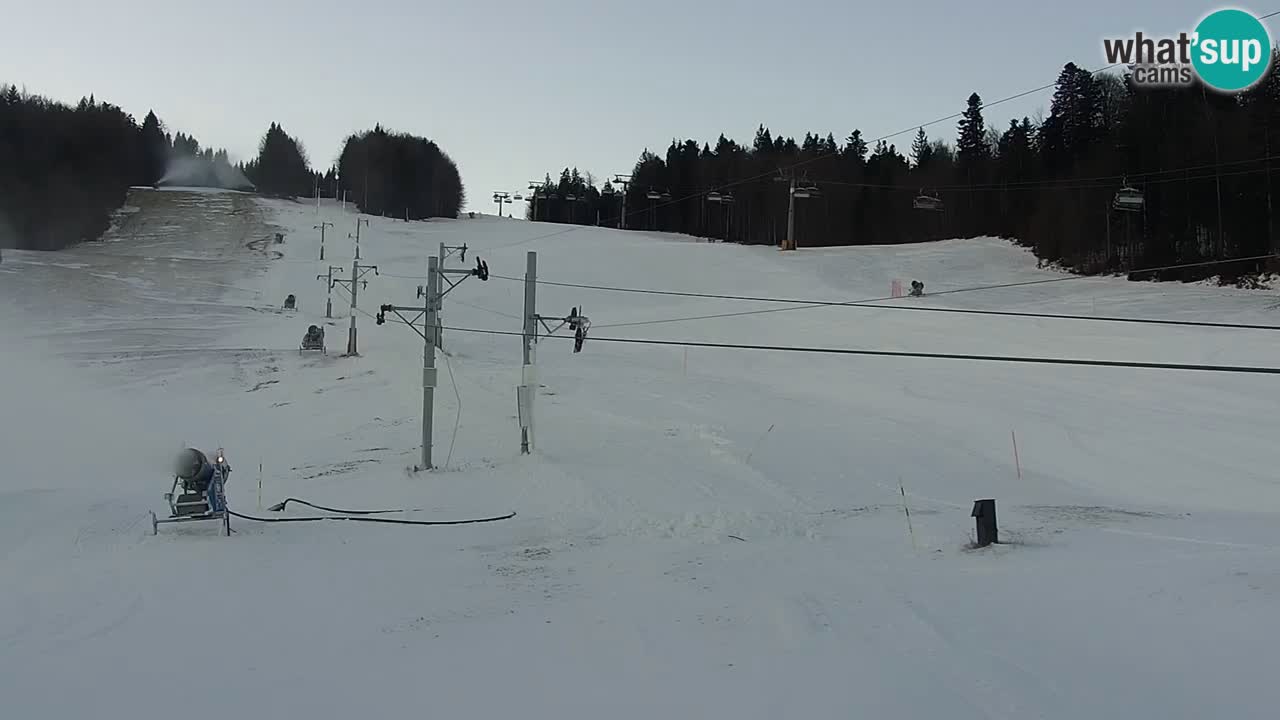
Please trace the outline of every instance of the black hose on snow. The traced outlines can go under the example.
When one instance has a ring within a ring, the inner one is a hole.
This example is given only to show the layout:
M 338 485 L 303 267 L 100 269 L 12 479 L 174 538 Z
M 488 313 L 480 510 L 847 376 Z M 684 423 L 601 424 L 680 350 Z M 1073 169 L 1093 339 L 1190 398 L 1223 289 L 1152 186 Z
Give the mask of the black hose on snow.
M 307 522 L 328 521 L 342 521 L 365 522 L 406 525 L 431 526 L 459 525 L 495 522 L 509 519 L 515 517 L 516 513 L 512 512 L 505 515 L 483 518 L 459 520 L 428 521 L 424 520 L 406 520 L 360 516 L 331 515 L 327 516 L 262 518 L 238 513 L 229 509 L 226 510 L 231 516 L 250 521 L 269 523 Z M 378 511 L 382 512 L 400 512 L 398 511 Z
M 422 509 L 363 510 L 336 509 L 314 504 L 307 501 L 291 497 L 268 508 L 269 511 L 277 512 L 284 510 L 287 505 L 292 502 L 310 507 L 321 511 L 347 515 L 370 515 L 385 514 L 401 512 L 418 512 Z

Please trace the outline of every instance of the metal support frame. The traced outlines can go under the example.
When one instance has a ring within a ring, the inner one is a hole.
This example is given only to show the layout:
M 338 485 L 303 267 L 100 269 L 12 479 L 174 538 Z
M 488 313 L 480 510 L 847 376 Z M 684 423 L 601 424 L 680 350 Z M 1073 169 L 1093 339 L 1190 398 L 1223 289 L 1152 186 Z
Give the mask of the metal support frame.
M 536 385 L 536 377 L 534 368 L 535 350 L 533 346 L 536 336 L 536 284 L 537 254 L 534 250 L 527 253 L 524 295 L 523 350 L 521 383 L 517 390 L 517 399 L 519 423 L 521 427 L 521 454 L 529 454 L 534 446 L 533 411 L 534 389 Z
M 589 318 L 581 314 L 580 308 L 575 307 L 569 315 L 558 317 L 533 314 L 532 318 L 546 330 L 545 336 L 551 336 L 566 326 L 575 331 L 582 327 L 584 333 L 589 324 Z M 533 337 L 533 344 L 537 343 L 538 334 L 535 326 Z M 553 329 L 549 322 L 559 322 Z M 574 352 L 580 352 L 580 344 Z
M 460 260 L 465 264 L 468 247 L 465 243 L 459 246 L 450 246 L 442 242 L 440 245 L 439 258 L 440 266 L 444 267 L 446 260 L 456 252 L 460 252 Z
M 356 223 L 356 231 L 354 235 L 348 234 L 348 239 L 354 239 L 355 243 L 355 254 L 354 256 L 356 260 L 360 260 L 360 239 L 361 241 L 360 231 L 361 225 L 368 226 L 370 222 L 368 218 L 358 217 Z
M 424 288 L 419 288 L 419 296 L 423 298 L 423 305 L 419 307 L 384 304 L 380 308 L 376 322 L 380 325 L 385 322 L 385 314 L 391 312 L 421 337 L 424 341 L 422 380 L 423 384 L 422 439 L 420 463 L 415 467 L 415 471 L 433 470 L 432 457 L 433 411 L 434 389 L 437 383 L 437 372 L 435 366 L 435 314 L 437 303 L 435 279 L 439 277 L 437 257 L 433 256 L 428 259 L 428 280 Z M 405 317 L 402 312 L 419 312 L 413 319 Z M 424 318 L 422 330 L 418 328 L 416 322 Z
M 729 241 L 732 216 L 731 206 L 735 201 L 734 194 L 730 192 L 722 193 L 716 191 L 712 191 L 705 197 L 708 201 L 720 204 L 725 210 L 725 214 L 724 243 Z
M 423 299 L 422 306 L 399 306 L 388 304 L 381 305 L 375 322 L 380 326 L 386 322 L 386 313 L 392 313 L 423 339 L 423 392 L 422 445 L 420 462 L 415 471 L 433 470 L 432 447 L 434 390 L 437 384 L 437 369 L 435 365 L 435 352 L 442 338 L 442 327 L 439 317 L 443 297 L 459 285 L 466 277 L 455 282 L 448 280 L 447 275 L 475 275 L 484 281 L 489 278 L 488 265 L 481 258 L 476 258 L 477 266 L 473 270 L 442 269 L 439 255 L 428 258 L 426 283 L 418 288 L 418 297 Z M 413 318 L 404 316 L 404 312 L 418 312 Z M 442 290 L 443 283 L 449 283 L 449 290 Z M 421 330 L 417 324 L 419 320 L 423 320 Z
M 326 280 L 327 284 L 326 311 L 326 319 L 332 319 L 332 290 L 336 281 L 333 276 L 334 270 L 342 270 L 341 266 L 336 266 L 330 265 L 326 274 L 321 274 L 317 275 L 317 279 L 321 279 Z
M 334 223 L 325 221 L 313 227 L 313 229 L 319 229 L 321 233 L 319 260 L 323 261 L 325 258 L 325 227 L 334 227 Z
M 530 200 L 532 215 L 532 221 L 536 222 L 539 218 L 538 213 L 538 201 L 542 195 L 542 184 L 538 181 L 529 181 L 527 189 L 530 191 L 526 197 Z
M 443 344 L 442 322 L 440 320 L 440 312 L 443 298 L 455 289 L 470 276 L 477 276 L 483 281 L 487 281 L 489 277 L 489 270 L 486 262 L 476 257 L 476 267 L 469 270 L 438 268 L 434 283 L 434 291 L 437 301 L 435 331 L 437 344 L 442 348 Z M 460 280 L 456 281 L 449 280 L 450 275 L 463 276 Z M 448 284 L 448 290 L 442 289 L 444 284 Z M 429 276 L 428 285 L 432 284 Z
M 350 313 L 350 324 L 348 341 L 347 356 L 358 356 L 356 317 L 358 306 L 358 290 L 361 285 L 367 288 L 367 281 L 362 279 L 369 271 L 373 271 L 377 276 L 378 270 L 377 265 L 361 265 L 357 260 L 353 260 L 350 279 L 343 279 L 335 278 L 331 281 L 336 284 L 340 284 L 347 288 L 351 296 Z
M 808 198 L 822 195 L 819 188 L 807 180 L 807 176 L 799 178 L 792 172 L 784 173 L 780 167 L 779 174 L 773 179 L 778 182 L 785 182 L 789 183 L 788 194 L 788 210 L 786 235 L 780 245 L 781 250 L 796 250 L 798 246 L 795 234 L 795 199 L 800 198 Z
M 553 335 L 566 325 L 575 331 L 575 353 L 581 351 L 590 323 L 579 307 L 574 307 L 570 314 L 562 317 L 544 316 L 536 313 L 537 255 L 536 251 L 528 251 L 525 279 L 523 339 L 523 355 L 521 383 L 517 388 L 517 399 L 519 423 L 521 428 L 521 454 L 529 454 L 535 446 L 534 439 L 534 408 L 538 385 L 536 374 L 536 347 L 539 335 L 538 326 L 542 326 L 547 336 Z M 559 322 L 554 328 L 550 322 Z
M 613 181 L 615 185 L 619 184 L 622 186 L 621 199 L 621 205 L 619 225 L 619 229 L 626 229 L 626 221 L 627 217 L 626 208 L 626 202 L 629 186 L 631 184 L 633 176 L 628 174 L 616 174 Z
M 503 205 L 512 202 L 510 193 L 506 192 L 493 192 L 493 201 L 497 203 L 499 211 L 498 215 L 499 219 L 503 217 Z

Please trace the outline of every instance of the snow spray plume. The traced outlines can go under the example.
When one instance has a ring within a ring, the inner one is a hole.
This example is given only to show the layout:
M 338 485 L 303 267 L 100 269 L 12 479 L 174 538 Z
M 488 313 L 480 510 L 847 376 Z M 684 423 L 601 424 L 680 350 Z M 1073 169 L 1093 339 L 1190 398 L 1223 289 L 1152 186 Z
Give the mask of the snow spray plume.
M 165 173 L 157 184 L 163 186 L 198 187 L 210 187 L 234 190 L 252 190 L 255 186 L 239 170 L 225 161 L 217 160 L 211 161 L 199 156 L 173 155 L 169 160 Z

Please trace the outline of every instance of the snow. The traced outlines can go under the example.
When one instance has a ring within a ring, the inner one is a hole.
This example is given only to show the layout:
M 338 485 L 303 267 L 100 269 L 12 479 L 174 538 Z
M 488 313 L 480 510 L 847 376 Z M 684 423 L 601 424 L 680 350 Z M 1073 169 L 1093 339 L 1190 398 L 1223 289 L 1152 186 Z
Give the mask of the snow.
M 407 327 L 358 314 L 360 357 L 346 359 L 347 297 L 334 290 L 334 319 L 324 320 L 327 265 L 350 269 L 355 214 L 240 194 L 138 190 L 129 202 L 141 210 L 103 242 L 56 253 L 6 251 L 0 270 L 0 458 L 0 696 L 13 717 L 383 717 L 404 715 L 549 717 L 1265 718 L 1280 704 L 1274 610 L 1280 597 L 1280 456 L 1273 419 L 1278 380 L 1266 376 L 818 355 L 606 343 L 604 337 L 1251 365 L 1270 365 L 1272 333 L 845 308 L 808 308 L 694 321 L 638 323 L 787 306 L 539 286 L 539 312 L 557 316 L 578 305 L 592 320 L 592 337 L 578 355 L 564 339 L 539 343 L 536 453 L 520 456 L 514 389 L 520 378 L 520 338 L 447 330 L 435 403 L 435 472 L 409 473 L 419 454 L 422 341 Z M 374 217 L 362 232 L 362 263 L 379 265 L 359 295 L 361 309 L 412 304 L 429 255 L 443 242 L 484 258 L 495 276 L 520 277 L 532 249 L 544 281 L 837 301 L 886 297 L 893 278 L 924 280 L 928 292 L 1069 276 L 1040 269 L 1026 251 L 989 237 L 928 244 L 777 252 L 661 236 L 480 217 L 409 223 Z M 1270 292 L 1075 277 L 1055 283 L 892 301 L 933 306 L 1278 324 Z M 392 517 L 448 520 L 518 513 L 507 522 L 441 527 L 233 521 L 232 539 L 200 525 L 168 526 L 152 537 L 147 510 L 162 510 L 170 456 L 183 445 L 227 449 L 232 507 L 250 515 L 288 496 L 336 507 L 419 509 Z M 443 301 L 446 327 L 519 332 L 523 290 L 520 281 L 467 279 Z M 972 551 L 972 500 L 996 497 L 1004 545 Z M 296 346 L 309 324 L 325 323 L 329 355 L 299 355 Z M 319 262 L 318 222 L 334 222 Z M 279 307 L 292 292 L 298 311 Z

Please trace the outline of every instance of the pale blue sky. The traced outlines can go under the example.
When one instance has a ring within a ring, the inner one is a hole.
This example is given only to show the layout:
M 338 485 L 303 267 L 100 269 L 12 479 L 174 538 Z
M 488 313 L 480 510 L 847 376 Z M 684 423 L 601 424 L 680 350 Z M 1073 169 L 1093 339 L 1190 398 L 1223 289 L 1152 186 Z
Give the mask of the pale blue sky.
M 226 147 L 236 158 L 250 158 L 268 124 L 275 120 L 304 142 L 314 165 L 324 169 L 336 158 L 345 135 L 377 124 L 433 138 L 457 161 L 473 208 L 491 212 L 493 190 L 521 191 L 527 182 L 572 163 L 600 179 L 630 170 L 644 146 L 660 153 L 674 137 L 713 142 L 720 132 L 748 143 L 758 123 L 799 139 L 809 129 L 843 138 L 857 126 L 869 139 L 959 111 L 973 90 L 989 101 L 1051 82 L 1068 59 L 1090 68 L 1101 66 L 1103 37 L 1190 30 L 1202 15 L 1223 5 L 1185 0 L 1040 2 L 1036 0 L 739 2 L 719 0 L 571 0 L 456 2 L 425 0 L 219 0 L 207 3 L 178 0 L 0 0 L 5 30 L 0 52 L 0 81 L 24 84 L 29 90 L 71 102 L 92 92 L 140 118 L 151 108 L 170 126 L 195 134 L 203 144 Z M 1049 91 L 990 109 L 987 123 L 1003 127 L 1010 118 L 1048 110 Z M 932 137 L 954 138 L 955 122 L 926 128 Z M 1236 4 L 1259 15 L 1280 9 L 1280 0 L 1273 6 Z M 893 140 L 902 148 L 911 142 L 906 134 Z

